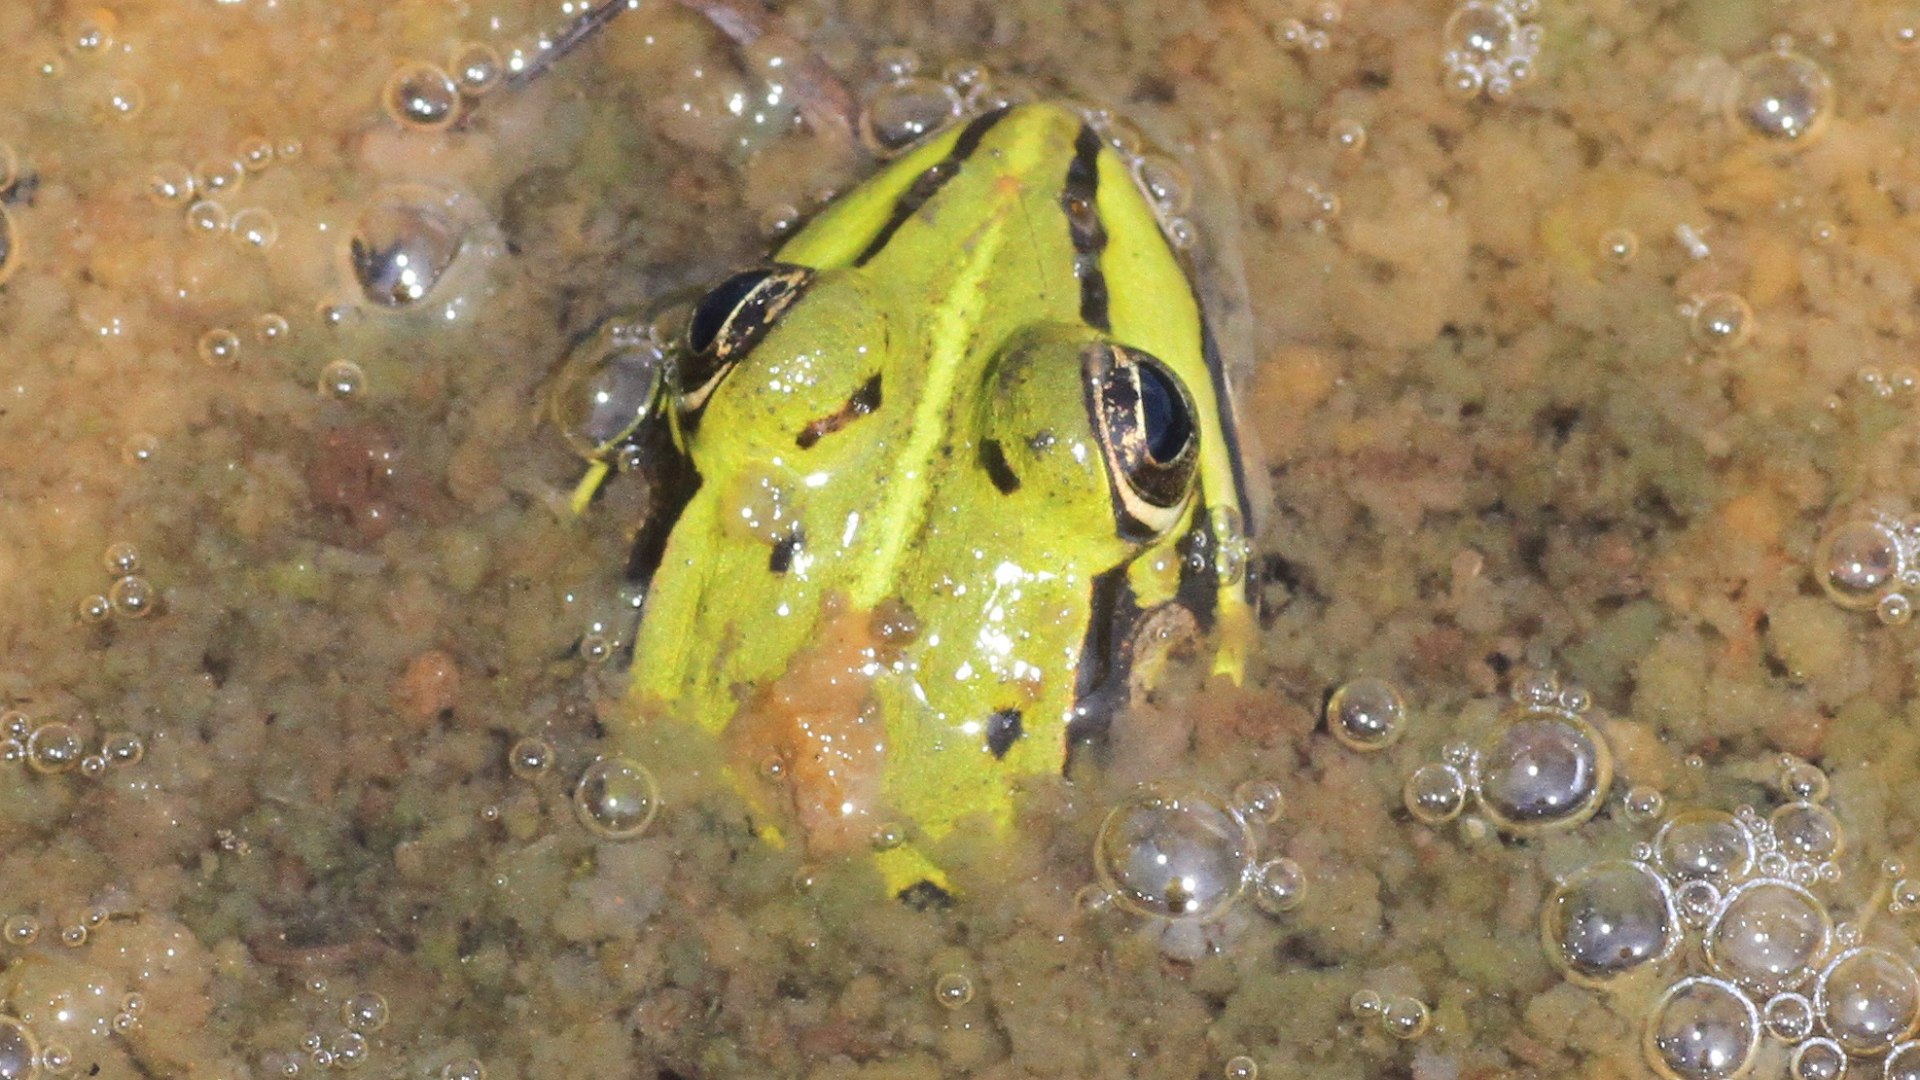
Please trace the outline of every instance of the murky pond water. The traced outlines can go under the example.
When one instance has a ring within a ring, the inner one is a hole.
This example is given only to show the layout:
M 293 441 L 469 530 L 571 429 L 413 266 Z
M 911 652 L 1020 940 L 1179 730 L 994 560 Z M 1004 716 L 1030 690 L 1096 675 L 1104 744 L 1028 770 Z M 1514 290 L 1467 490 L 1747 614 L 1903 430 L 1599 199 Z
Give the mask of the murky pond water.
M 0 1077 L 545 1077 L 1600 1077 L 1920 1077 L 1920 741 L 1911 596 L 1920 589 L 1915 280 L 1920 270 L 1920 7 L 1892 2 L 1184 2 L 918 4 L 645 0 L 599 28 L 588 4 L 507 0 L 8 0 L 0 9 Z M 633 716 L 634 528 L 665 500 L 642 458 L 575 514 L 582 461 L 552 421 L 546 398 L 565 357 L 631 314 L 758 261 L 781 234 L 882 167 L 873 150 L 1003 95 L 1080 101 L 1119 144 L 1153 146 L 1141 177 L 1182 209 L 1247 433 L 1260 630 L 1239 685 L 1190 661 L 1143 680 L 1072 774 L 1018 777 L 1012 830 L 958 829 L 935 846 L 951 888 L 910 905 L 887 896 L 870 855 L 772 840 L 713 737 Z

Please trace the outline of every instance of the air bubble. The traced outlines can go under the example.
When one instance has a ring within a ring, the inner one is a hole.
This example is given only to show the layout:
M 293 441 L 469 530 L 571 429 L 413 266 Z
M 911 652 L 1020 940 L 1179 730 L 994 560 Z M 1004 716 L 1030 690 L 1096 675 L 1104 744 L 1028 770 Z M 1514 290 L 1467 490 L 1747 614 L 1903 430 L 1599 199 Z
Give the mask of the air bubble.
M 1599 240 L 1599 249 L 1602 257 L 1617 265 L 1625 265 L 1632 262 L 1638 253 L 1639 243 L 1636 233 L 1624 228 L 1615 228 L 1603 233 Z
M 1815 802 L 1799 801 L 1781 806 L 1774 811 L 1770 819 L 1772 831 L 1793 858 L 1818 862 L 1836 858 L 1843 849 L 1844 837 L 1841 824 L 1833 812 Z
M 266 210 L 255 206 L 241 210 L 232 216 L 229 227 L 235 241 L 248 248 L 263 249 L 272 247 L 278 239 L 278 225 L 272 214 Z
M 585 769 L 575 789 L 573 799 L 576 816 L 591 832 L 606 839 L 625 840 L 636 838 L 645 832 L 655 816 L 659 802 L 657 781 L 643 766 L 624 758 L 604 756 Z
M 1508 100 L 1518 84 L 1531 78 L 1541 38 L 1538 26 L 1520 23 L 1522 5 L 1505 0 L 1468 0 L 1454 9 L 1442 30 L 1447 89 L 1461 97 L 1473 97 L 1483 92 L 1493 100 Z
M 121 458 L 127 465 L 143 465 L 151 463 L 159 449 L 158 439 L 150 434 L 136 433 L 124 440 L 121 449 Z
M 1883 1075 L 1884 1080 L 1920 1080 L 1920 1042 L 1907 1042 L 1895 1047 L 1889 1054 L 1885 1063 Z
M 973 999 L 974 991 L 971 979 L 963 973 L 954 972 L 941 975 L 936 981 L 934 988 L 935 1000 L 943 1006 L 952 1009 L 966 1005 Z
M 1735 127 L 1762 138 L 1787 142 L 1806 142 L 1819 134 L 1833 110 L 1832 80 L 1815 61 L 1786 49 L 1776 49 L 1747 58 L 1736 67 L 1736 86 L 1727 103 L 1727 118 Z
M 1782 762 L 1782 769 L 1778 782 L 1781 790 L 1792 798 L 1816 802 L 1825 800 L 1829 792 L 1829 781 L 1824 771 L 1807 762 L 1789 758 Z
M 146 578 L 136 575 L 126 575 L 116 580 L 109 588 L 108 597 L 115 614 L 122 618 L 138 619 L 150 614 L 157 600 L 156 592 Z
M 275 154 L 272 142 L 264 137 L 252 137 L 243 141 L 237 148 L 237 155 L 244 169 L 251 173 L 259 173 L 270 167 L 274 160 Z
M 1723 897 L 1721 889 L 1714 882 L 1707 880 L 1692 880 L 1681 883 L 1675 891 L 1676 909 L 1684 921 L 1691 925 L 1705 926 L 1720 909 Z
M 1837 1043 L 1827 1038 L 1814 1038 L 1806 1041 L 1796 1048 L 1790 1060 L 1789 1072 L 1793 1080 L 1840 1080 L 1846 1075 L 1848 1062 L 1845 1053 Z
M 85 750 L 79 731 L 64 722 L 54 721 L 38 726 L 27 739 L 27 762 L 34 771 L 44 774 L 56 774 L 70 771 L 77 767 Z
M 643 327 L 621 319 L 612 319 L 570 351 L 549 393 L 549 412 L 562 437 L 575 452 L 590 460 L 598 460 L 635 432 L 652 413 L 665 379 L 670 356 Z
M 190 233 L 196 236 L 205 237 L 218 235 L 226 232 L 229 226 L 229 216 L 224 206 L 217 201 L 203 199 L 192 204 L 187 211 L 187 222 Z
M 210 366 L 231 367 L 237 365 L 240 349 L 240 338 L 230 330 L 223 328 L 215 328 L 204 333 L 199 340 L 198 351 L 202 360 Z
M 1257 1080 L 1259 1073 L 1258 1066 L 1254 1058 L 1244 1055 L 1239 1055 L 1228 1059 L 1223 1068 L 1223 1074 L 1224 1080 Z
M 1095 864 L 1100 877 L 1119 905 L 1134 913 L 1177 919 L 1205 920 L 1223 913 L 1245 889 L 1254 848 L 1253 839 L 1243 820 L 1208 794 L 1153 784 L 1142 787 L 1107 815 L 1095 844 Z
M 382 103 L 393 118 L 411 129 L 426 131 L 441 130 L 451 125 L 458 115 L 459 91 L 452 77 L 439 67 L 423 62 L 413 62 L 402 65 L 391 77 L 382 91 Z
M 1875 615 L 1883 624 L 1895 626 L 1907 623 L 1913 615 L 1912 601 L 1903 593 L 1887 593 L 1881 597 L 1875 605 Z
M 136 734 L 124 732 L 115 732 L 107 735 L 102 742 L 102 753 L 109 764 L 119 766 L 129 766 L 137 764 L 143 759 L 145 750 L 144 740 Z
M 498 85 L 504 73 L 503 62 L 497 50 L 483 42 L 466 42 L 455 47 L 450 58 L 449 69 L 461 93 L 477 97 L 483 95 Z
M 20 1019 L 0 1013 L 0 1080 L 33 1080 L 38 1075 L 40 1064 L 40 1050 L 31 1032 Z
M 441 1080 L 486 1080 L 487 1073 L 483 1063 L 476 1059 L 469 1058 L 449 1062 L 443 1066 L 440 1072 Z
M 1248 780 L 1234 789 L 1232 808 L 1245 819 L 1271 825 L 1280 820 L 1284 813 L 1285 803 L 1284 793 L 1276 781 L 1265 778 Z
M 863 140 L 872 152 L 885 158 L 897 155 L 926 136 L 943 128 L 960 114 L 961 99 L 954 88 L 936 79 L 910 76 L 885 84 L 871 93 L 861 110 L 859 127 Z
M 1724 352 L 1739 347 L 1750 335 L 1753 324 L 1753 313 L 1744 298 L 1729 292 L 1716 292 L 1697 298 L 1691 305 L 1689 333 L 1696 345 L 1709 351 Z
M 1171 158 L 1157 155 L 1145 155 L 1134 161 L 1133 174 L 1137 185 L 1161 214 L 1178 215 L 1187 212 L 1192 203 L 1192 182 L 1184 167 Z
M 1648 822 L 1658 819 L 1665 809 L 1665 798 L 1658 789 L 1645 785 L 1636 785 L 1628 790 L 1623 800 L 1623 809 L 1628 819 L 1637 822 Z
M 1426 1033 L 1431 1025 L 1431 1012 L 1423 1001 L 1412 997 L 1396 997 L 1384 1002 L 1380 1017 L 1382 1027 L 1390 1036 L 1403 1040 L 1415 1039 Z
M 1828 950 L 1833 928 L 1824 906 L 1804 888 L 1787 882 L 1764 879 L 1743 884 L 1731 894 L 1705 933 L 1704 952 L 1714 971 L 1757 993 L 1769 995 L 1800 986 L 1809 978 Z
M 1877 947 L 1851 949 L 1837 957 L 1821 974 L 1814 996 L 1815 1008 L 1824 1023 L 1827 1034 L 1849 1053 L 1860 1055 L 1880 1054 L 1911 1035 L 1920 1016 L 1920 978 L 1911 964 L 1893 953 Z
M 1542 909 L 1542 932 L 1550 959 L 1576 981 L 1595 985 L 1671 956 L 1678 943 L 1677 916 L 1667 883 L 1647 866 L 1624 860 L 1605 860 L 1580 869 L 1555 888 Z
M 1814 1007 L 1807 997 L 1799 993 L 1787 992 L 1776 995 L 1767 1001 L 1763 1011 L 1767 1030 L 1775 1037 L 1789 1044 L 1798 1043 L 1811 1035 L 1815 1025 Z
M 1712 978 L 1690 977 L 1675 983 L 1660 999 L 1649 1018 L 1644 1043 L 1649 1062 L 1659 1075 L 1670 1080 L 1731 1080 L 1746 1073 L 1758 1046 L 1760 1026 L 1755 1006 L 1736 987 Z
M 111 575 L 122 575 L 134 573 L 141 569 L 141 559 L 139 551 L 133 544 L 126 542 L 116 542 L 106 548 L 102 559 L 106 572 Z
M 194 175 L 179 163 L 167 163 L 167 165 L 154 165 L 154 170 L 146 176 L 146 196 L 162 206 L 178 206 L 194 197 Z
M 464 247 L 463 231 L 426 193 L 400 189 L 361 215 L 350 242 L 349 257 L 363 296 L 385 309 L 403 309 L 423 301 L 444 276 Z
M 112 605 L 105 595 L 95 594 L 83 598 L 78 607 L 78 613 L 83 622 L 101 623 L 112 615 Z
M 112 46 L 118 25 L 118 17 L 112 12 L 103 8 L 97 8 L 86 14 L 78 17 L 66 27 L 66 43 L 70 49 L 79 54 L 100 54 Z
M 1297 862 L 1288 858 L 1275 858 L 1255 868 L 1252 886 L 1255 903 L 1264 911 L 1273 915 L 1281 915 L 1296 909 L 1304 898 L 1306 879 L 1304 872 Z
M 324 396 L 343 401 L 359 398 L 365 391 L 365 376 L 363 370 L 354 362 L 343 359 L 335 359 L 324 366 L 318 380 L 318 390 Z
M 1603 802 L 1612 778 L 1612 756 L 1601 734 L 1582 718 L 1538 709 L 1513 719 L 1483 745 L 1477 756 L 1478 772 L 1476 791 L 1482 806 L 1500 829 L 1514 833 L 1537 832 L 1574 825 L 1589 818 Z
M 1753 838 L 1731 815 L 1715 810 L 1695 810 L 1676 815 L 1663 826 L 1654 839 L 1655 854 L 1665 874 L 1675 882 L 1701 880 L 1724 886 L 1744 877 L 1753 864 L 1755 853 Z
M 214 158 L 201 161 L 194 169 L 194 189 L 206 199 L 230 198 L 238 192 L 243 182 L 245 170 L 241 162 L 230 158 Z
M 82 775 L 90 779 L 98 779 L 106 774 L 108 767 L 108 762 L 104 755 L 95 753 L 84 756 L 81 760 L 79 770 Z
M 1456 818 L 1464 808 L 1467 792 L 1467 783 L 1461 771 L 1450 764 L 1430 763 L 1417 768 L 1407 779 L 1403 788 L 1403 801 L 1409 812 L 1416 820 L 1428 825 L 1439 825 Z
M 257 317 L 253 324 L 254 337 L 260 344 L 271 345 L 285 340 L 290 332 L 290 325 L 284 317 L 275 312 L 267 312 Z
M 388 1004 L 384 996 L 376 992 L 363 992 L 350 997 L 342 1007 L 343 1021 L 348 1028 L 357 1032 L 379 1031 L 387 1025 L 389 1013 Z
M 884 852 L 898 849 L 906 843 L 907 837 L 905 829 L 896 823 L 882 823 L 873 830 L 869 836 L 869 847 L 876 852 Z
M 109 87 L 106 99 L 107 114 L 121 120 L 130 120 L 136 118 L 143 111 L 145 103 L 144 93 L 138 85 L 129 81 L 121 80 Z
M 522 779 L 531 779 L 544 775 L 553 765 L 555 753 L 551 744 L 540 738 L 530 737 L 518 740 L 509 751 L 508 761 L 510 772 Z
M 40 933 L 40 924 L 37 918 L 29 914 L 10 915 L 0 927 L 0 941 L 17 948 L 29 946 L 37 940 Z M 0 1078 L 5 1076 L 4 1070 L 0 1068 Z
M 1358 120 L 1347 119 L 1335 122 L 1330 128 L 1329 135 L 1336 148 L 1351 153 L 1358 153 L 1364 150 L 1367 144 L 1368 134 L 1366 127 Z
M 1345 683 L 1332 693 L 1326 707 L 1326 720 L 1329 728 L 1338 740 L 1351 749 L 1365 752 L 1384 749 L 1399 739 L 1404 731 L 1405 705 L 1397 688 L 1380 678 L 1361 677 Z
M 1364 1020 L 1377 1019 L 1384 1010 L 1384 997 L 1377 991 L 1367 987 L 1354 992 L 1349 999 L 1348 1006 L 1350 1014 L 1357 1019 Z
M 1905 52 L 1920 48 L 1920 9 L 1903 5 L 1889 12 L 1883 25 L 1883 39 L 1896 50 Z

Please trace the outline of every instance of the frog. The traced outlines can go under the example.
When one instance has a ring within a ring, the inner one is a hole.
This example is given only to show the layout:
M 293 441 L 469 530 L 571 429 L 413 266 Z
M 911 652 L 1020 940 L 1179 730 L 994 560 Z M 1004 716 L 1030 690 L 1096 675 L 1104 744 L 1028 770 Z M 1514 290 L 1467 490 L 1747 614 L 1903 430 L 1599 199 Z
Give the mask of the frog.
M 719 738 L 760 833 L 824 857 L 871 849 L 887 889 L 904 897 L 951 895 L 938 850 L 954 834 L 1001 836 L 1016 827 L 1019 787 L 1039 775 L 1061 776 L 1159 669 L 1168 625 L 1191 631 L 1213 675 L 1243 679 L 1256 623 L 1254 583 L 1247 571 L 1247 485 L 1228 384 L 1185 253 L 1094 118 L 1064 103 L 1036 101 L 988 109 L 924 140 L 830 203 L 760 261 L 723 277 L 690 307 L 646 420 L 678 467 L 635 540 L 630 571 L 642 595 L 632 649 L 628 724 L 687 723 Z

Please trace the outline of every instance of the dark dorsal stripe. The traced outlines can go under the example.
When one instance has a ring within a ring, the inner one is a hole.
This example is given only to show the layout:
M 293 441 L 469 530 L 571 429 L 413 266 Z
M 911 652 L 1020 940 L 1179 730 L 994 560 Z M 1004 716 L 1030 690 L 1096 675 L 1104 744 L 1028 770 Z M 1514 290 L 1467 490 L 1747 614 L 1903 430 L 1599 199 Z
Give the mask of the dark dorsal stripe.
M 906 221 L 919 211 L 949 182 L 958 175 L 965 161 L 977 150 L 989 131 L 1008 113 L 1008 107 L 1003 107 L 982 115 L 969 122 L 959 135 L 946 157 L 921 173 L 895 203 L 890 218 L 855 261 L 855 266 L 862 266 L 877 256 Z
M 995 488 L 1003 495 L 1013 494 L 1021 488 L 1021 481 L 1006 458 L 1002 444 L 996 438 L 982 441 L 980 448 L 980 460 Z
M 882 377 L 876 373 L 863 383 L 836 412 L 811 422 L 796 437 L 796 444 L 801 449 L 809 449 L 827 435 L 840 431 L 854 421 L 877 410 L 882 403 Z
M 1061 205 L 1066 215 L 1075 256 L 1074 269 L 1081 286 L 1081 319 L 1102 333 L 1111 329 L 1108 291 L 1101 260 L 1108 239 L 1098 209 L 1098 157 L 1103 144 L 1099 135 L 1089 126 L 1083 125 L 1076 139 L 1074 157 L 1068 168 L 1060 199 Z

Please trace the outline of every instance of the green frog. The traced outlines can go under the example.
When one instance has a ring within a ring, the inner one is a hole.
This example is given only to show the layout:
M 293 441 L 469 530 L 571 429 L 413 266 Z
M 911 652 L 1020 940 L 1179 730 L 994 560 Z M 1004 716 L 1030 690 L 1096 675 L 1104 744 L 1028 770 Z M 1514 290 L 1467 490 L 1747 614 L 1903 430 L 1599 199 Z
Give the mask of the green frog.
M 1256 624 L 1246 566 L 1246 496 L 1226 385 L 1185 263 L 1124 160 L 1078 110 L 1037 102 L 987 111 L 925 141 L 825 209 L 762 263 L 728 276 L 695 304 L 648 421 L 665 423 L 686 480 L 636 544 L 636 576 L 646 584 L 632 666 L 633 723 L 689 722 L 724 738 L 760 829 L 826 855 L 872 846 L 891 890 L 948 888 L 934 851 L 956 829 L 1010 829 L 1018 780 L 1065 769 L 1076 747 L 1096 738 L 1132 689 L 1154 677 L 1152 640 L 1173 624 L 1204 632 L 1212 671 L 1239 680 Z

